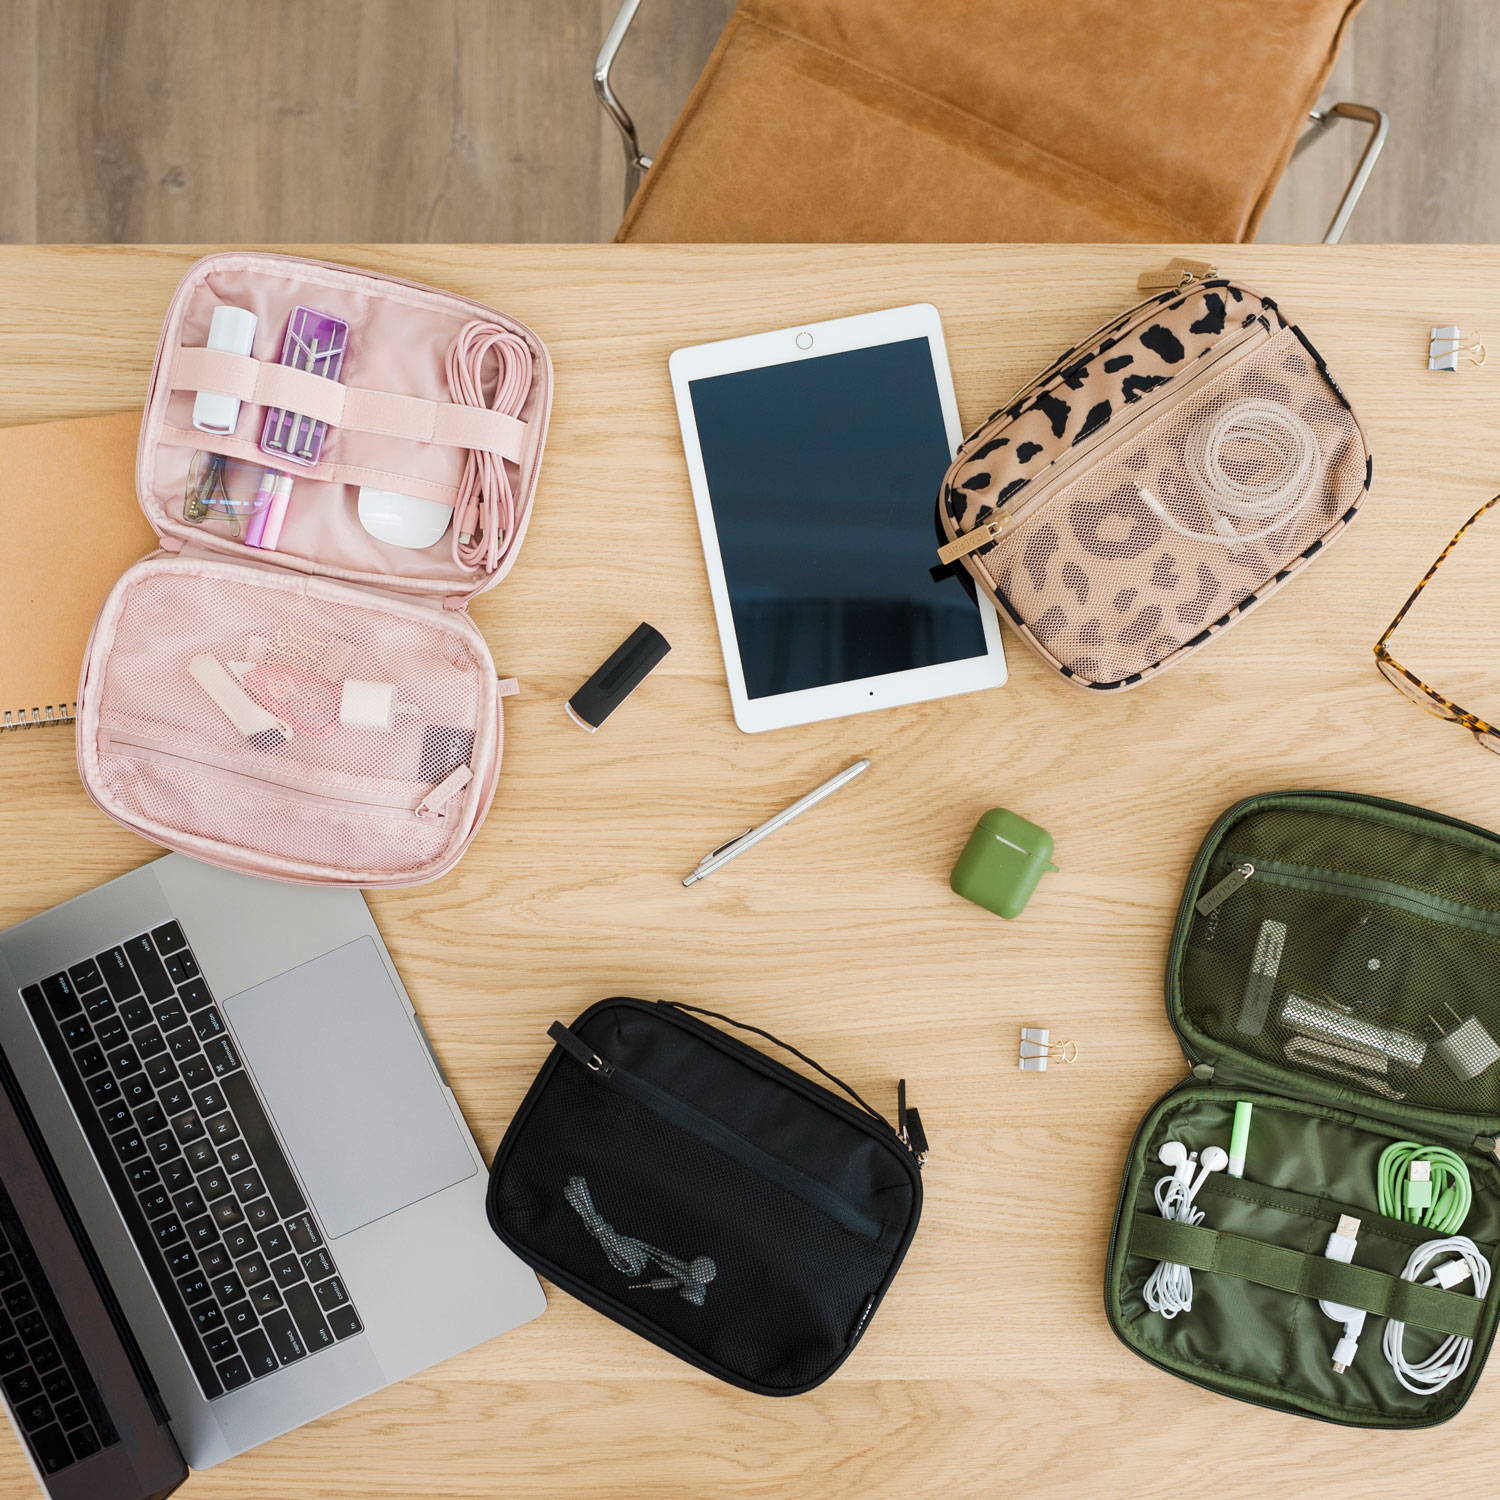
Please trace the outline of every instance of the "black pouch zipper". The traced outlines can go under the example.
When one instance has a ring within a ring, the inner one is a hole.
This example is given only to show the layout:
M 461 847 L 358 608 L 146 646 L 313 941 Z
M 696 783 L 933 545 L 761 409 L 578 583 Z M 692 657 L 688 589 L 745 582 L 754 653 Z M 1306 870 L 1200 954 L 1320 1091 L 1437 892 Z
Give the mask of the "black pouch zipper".
M 894 1243 L 902 1233 L 899 1226 L 885 1226 L 838 1191 L 767 1152 L 732 1129 L 672 1093 L 605 1058 L 561 1022 L 553 1022 L 547 1034 L 559 1047 L 602 1081 L 619 1090 L 653 1112 L 795 1196 L 856 1235 L 878 1244 Z

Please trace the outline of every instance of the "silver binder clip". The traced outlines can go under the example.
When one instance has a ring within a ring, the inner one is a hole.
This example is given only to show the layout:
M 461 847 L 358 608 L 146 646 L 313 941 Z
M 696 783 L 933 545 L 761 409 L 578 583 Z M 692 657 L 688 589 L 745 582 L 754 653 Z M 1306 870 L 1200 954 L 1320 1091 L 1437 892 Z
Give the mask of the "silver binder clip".
M 1471 365 L 1482 366 L 1487 362 L 1487 352 L 1483 343 L 1477 340 L 1467 345 L 1463 342 L 1464 336 L 1457 325 L 1432 327 L 1429 345 L 1428 371 L 1458 373 L 1460 357 L 1466 358 Z
M 1077 1053 L 1076 1045 L 1072 1041 L 1052 1043 L 1050 1039 L 1050 1028 L 1022 1027 L 1020 1033 L 1019 1068 L 1024 1071 L 1046 1071 L 1050 1061 L 1065 1063 L 1075 1060 Z

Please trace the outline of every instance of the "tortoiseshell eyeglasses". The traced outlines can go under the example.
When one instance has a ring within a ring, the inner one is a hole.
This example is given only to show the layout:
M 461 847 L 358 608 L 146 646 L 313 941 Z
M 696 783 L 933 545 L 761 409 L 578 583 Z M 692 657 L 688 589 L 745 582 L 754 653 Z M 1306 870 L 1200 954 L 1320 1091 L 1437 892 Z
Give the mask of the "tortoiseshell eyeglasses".
M 1439 692 L 1398 661 L 1389 648 L 1390 641 L 1412 607 L 1466 534 L 1500 499 L 1499 494 L 1487 502 L 1467 520 L 1439 555 L 1385 631 L 1373 649 L 1378 668 L 1387 679 L 1410 700 L 1436 717 L 1456 723 L 1469 730 L 1484 749 L 1500 754 L 1500 728 L 1462 707 Z

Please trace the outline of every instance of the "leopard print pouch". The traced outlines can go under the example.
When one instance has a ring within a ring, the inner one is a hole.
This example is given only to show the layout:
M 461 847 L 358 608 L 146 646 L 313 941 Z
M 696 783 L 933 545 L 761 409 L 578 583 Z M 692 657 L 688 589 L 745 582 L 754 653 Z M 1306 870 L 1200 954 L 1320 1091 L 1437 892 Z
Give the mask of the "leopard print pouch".
M 945 478 L 939 502 L 943 564 L 962 563 L 1042 659 L 1078 686 L 1106 691 L 1132 688 L 1185 658 L 1248 613 L 1302 568 L 1352 520 L 1370 487 L 1372 466 L 1362 429 L 1315 347 L 1272 301 L 1203 269 L 1204 276 L 1173 263 L 1179 284 L 1128 310 L 1071 350 L 966 438 Z

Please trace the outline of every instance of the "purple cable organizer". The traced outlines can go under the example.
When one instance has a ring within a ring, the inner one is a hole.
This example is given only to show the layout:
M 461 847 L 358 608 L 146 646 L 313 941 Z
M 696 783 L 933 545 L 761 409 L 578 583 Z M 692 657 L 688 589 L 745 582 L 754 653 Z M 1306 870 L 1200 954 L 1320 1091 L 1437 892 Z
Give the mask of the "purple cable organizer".
M 278 363 L 332 380 L 340 379 L 348 335 L 348 325 L 344 321 L 302 305 L 292 310 Z M 327 428 L 327 423 L 280 407 L 267 408 L 259 444 L 261 451 L 278 459 L 306 465 L 317 463 Z

